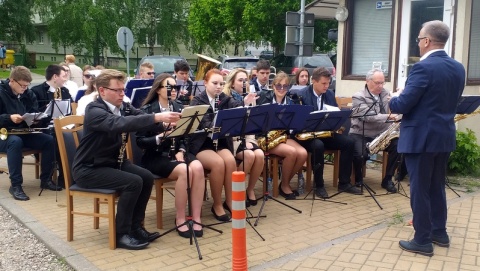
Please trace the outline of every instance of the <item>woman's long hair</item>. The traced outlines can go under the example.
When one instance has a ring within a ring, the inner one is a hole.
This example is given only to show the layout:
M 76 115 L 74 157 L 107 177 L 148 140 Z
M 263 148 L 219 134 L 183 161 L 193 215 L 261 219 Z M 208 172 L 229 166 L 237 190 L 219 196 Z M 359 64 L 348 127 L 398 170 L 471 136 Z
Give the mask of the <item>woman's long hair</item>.
M 156 77 L 150 90 L 142 104 L 142 106 L 143 106 L 150 103 L 154 100 L 158 100 L 158 95 L 157 90 L 159 90 L 161 88 L 162 84 L 166 79 L 170 78 L 174 79 L 171 74 L 166 73 L 162 73 Z

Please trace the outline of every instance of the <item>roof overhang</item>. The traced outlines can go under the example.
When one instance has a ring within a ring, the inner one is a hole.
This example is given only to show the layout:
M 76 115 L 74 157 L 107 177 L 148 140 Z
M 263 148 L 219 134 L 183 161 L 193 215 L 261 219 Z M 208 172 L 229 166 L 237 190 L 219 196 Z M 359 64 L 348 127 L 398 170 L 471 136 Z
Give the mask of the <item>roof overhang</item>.
M 336 10 L 339 6 L 339 0 L 316 0 L 309 4 L 305 7 L 305 12 L 315 14 L 315 19 L 335 19 L 335 14 Z

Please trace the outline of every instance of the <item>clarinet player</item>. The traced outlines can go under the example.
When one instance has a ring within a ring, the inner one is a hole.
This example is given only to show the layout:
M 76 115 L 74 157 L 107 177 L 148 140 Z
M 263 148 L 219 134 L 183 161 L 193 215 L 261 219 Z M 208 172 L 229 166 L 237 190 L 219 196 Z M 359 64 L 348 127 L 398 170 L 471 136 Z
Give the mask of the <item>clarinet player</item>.
M 120 195 L 117 207 L 116 223 L 117 247 L 133 250 L 145 249 L 148 244 L 160 236 L 158 232 L 150 233 L 143 228 L 142 223 L 145 217 L 145 212 L 152 188 L 154 177 L 148 170 L 135 165 L 124 157 L 129 132 L 145 129 L 160 132 L 164 130 L 162 122 L 170 123 L 180 120 L 180 113 L 170 112 L 151 114 L 145 114 L 141 111 L 123 102 L 126 75 L 122 72 L 115 70 L 104 70 L 96 79 L 96 85 L 99 95 L 98 99 L 87 106 L 85 114 L 84 133 L 74 159 L 72 169 L 73 177 L 79 187 L 91 189 L 110 189 L 118 191 Z

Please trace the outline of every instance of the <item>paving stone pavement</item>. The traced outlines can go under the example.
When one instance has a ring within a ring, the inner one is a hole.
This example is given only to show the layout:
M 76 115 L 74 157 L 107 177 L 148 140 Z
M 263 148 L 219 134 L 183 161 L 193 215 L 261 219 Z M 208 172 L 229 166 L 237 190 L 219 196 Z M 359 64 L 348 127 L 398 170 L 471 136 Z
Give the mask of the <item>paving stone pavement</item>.
M 263 212 L 267 217 L 261 218 L 256 228 L 266 240 L 262 240 L 247 224 L 247 248 L 248 266 L 250 270 L 480 270 L 480 212 L 478 208 L 480 201 L 480 193 L 460 193 L 461 197 L 457 197 L 451 190 L 447 189 L 447 196 L 449 204 L 447 230 L 451 237 L 451 248 L 435 247 L 435 255 L 431 258 L 402 251 L 398 246 L 398 240 L 413 238 L 413 228 L 407 223 L 411 216 L 409 199 L 399 194 L 381 195 L 386 191 L 380 187 L 381 172 L 369 168 L 365 180 L 377 193 L 377 199 L 383 209 L 379 208 L 371 197 L 342 194 L 332 199 L 347 205 L 320 200 L 312 201 L 310 195 L 307 200 L 287 201 L 280 197 L 279 201 L 301 209 L 302 214 L 273 201 L 267 201 Z M 147 249 L 140 251 L 131 251 L 120 249 L 108 250 L 108 225 L 105 219 L 100 220 L 100 229 L 94 231 L 91 217 L 76 216 L 74 224 L 74 241 L 66 243 L 66 202 L 64 192 L 45 191 L 38 197 L 39 181 L 34 179 L 33 166 L 24 166 L 24 190 L 32 200 L 24 202 L 13 200 L 8 192 L 9 180 L 5 174 L 0 175 L 0 204 L 30 229 L 52 250 L 77 270 L 231 270 L 231 238 L 230 224 L 215 225 L 216 229 L 223 230 L 223 235 L 206 229 L 203 237 L 198 239 L 203 260 L 199 260 L 196 247 L 173 232 L 152 243 Z M 158 231 L 164 232 L 174 226 L 175 209 L 172 195 L 164 194 L 164 228 Z M 149 203 L 144 224 L 149 231 L 155 230 L 155 214 L 154 203 Z M 203 207 L 202 224 L 216 223 L 210 211 L 211 200 L 206 200 Z M 331 167 L 325 167 L 326 187 L 331 195 L 335 192 L 331 180 Z M 75 205 L 80 208 L 92 209 L 91 200 L 76 200 Z M 258 205 L 249 209 L 257 215 L 262 201 Z M 256 193 L 261 195 L 261 182 L 257 182 Z M 6 159 L 0 159 L 0 167 L 5 167 Z M 402 183 L 408 194 L 408 181 Z M 402 219 L 403 223 L 395 223 Z

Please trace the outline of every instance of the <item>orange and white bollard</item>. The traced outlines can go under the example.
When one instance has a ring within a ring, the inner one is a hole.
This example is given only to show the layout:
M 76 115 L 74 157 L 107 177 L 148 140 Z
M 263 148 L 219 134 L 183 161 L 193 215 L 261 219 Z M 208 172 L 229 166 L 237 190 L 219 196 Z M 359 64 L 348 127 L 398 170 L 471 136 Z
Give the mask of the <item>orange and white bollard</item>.
M 245 173 L 241 171 L 234 171 L 232 174 L 232 240 L 232 270 L 236 271 L 247 270 L 246 237 L 246 212 L 245 201 L 246 197 L 245 186 Z

